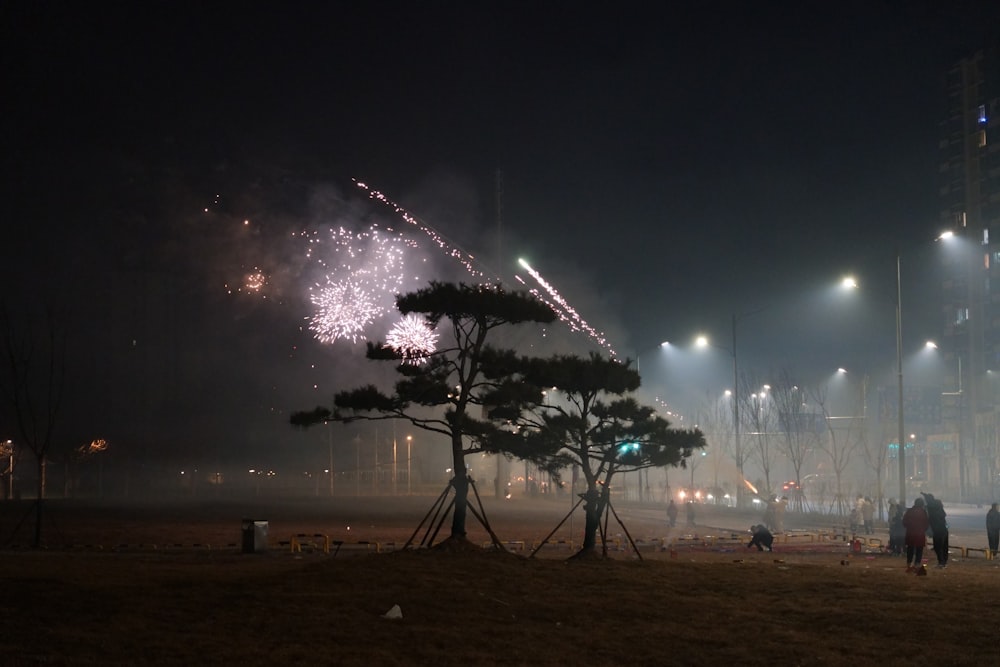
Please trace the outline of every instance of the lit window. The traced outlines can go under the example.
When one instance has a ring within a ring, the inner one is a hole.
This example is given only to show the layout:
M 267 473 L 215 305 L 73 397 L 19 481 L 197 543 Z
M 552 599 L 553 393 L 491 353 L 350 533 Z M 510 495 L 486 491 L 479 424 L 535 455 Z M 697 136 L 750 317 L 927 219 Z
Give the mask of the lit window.
M 978 134 L 978 147 L 982 148 L 987 145 L 986 130 L 980 130 Z
M 983 103 L 983 105 L 979 105 L 978 110 L 978 122 L 981 124 L 986 124 L 987 120 L 986 113 L 986 107 Z

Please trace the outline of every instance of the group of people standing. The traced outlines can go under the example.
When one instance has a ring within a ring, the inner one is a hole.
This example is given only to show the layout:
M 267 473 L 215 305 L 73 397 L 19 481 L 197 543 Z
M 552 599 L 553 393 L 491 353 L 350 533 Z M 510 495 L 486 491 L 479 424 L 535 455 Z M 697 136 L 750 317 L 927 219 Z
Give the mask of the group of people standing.
M 870 497 L 858 495 L 855 504 L 850 513 L 849 520 L 851 531 L 854 534 L 861 532 L 866 535 L 874 534 L 874 521 L 875 505 Z
M 670 527 L 675 527 L 678 514 L 678 509 L 673 499 L 668 502 L 667 510 L 668 522 Z M 685 507 L 688 527 L 692 527 L 696 525 L 695 520 L 695 506 L 693 501 L 687 501 Z
M 905 509 L 893 500 L 889 501 L 889 540 L 888 551 L 894 555 L 901 555 L 906 549 L 908 572 L 920 567 L 923 551 L 929 533 L 938 568 L 948 567 L 949 527 L 942 501 L 927 493 L 922 493 L 922 497 L 916 498 L 911 508 Z M 1000 506 L 994 502 L 986 515 L 986 528 L 990 555 L 995 558 L 999 555 L 998 548 L 1000 541 Z
M 947 568 L 949 554 L 949 528 L 943 503 L 932 494 L 923 492 L 914 501 L 912 507 L 906 508 L 891 498 L 888 507 L 889 530 L 888 551 L 894 555 L 906 554 L 907 572 L 914 572 L 921 569 L 923 554 L 929 534 L 938 568 Z M 772 495 L 765 512 L 763 524 L 751 526 L 752 539 L 748 547 L 771 550 L 774 532 L 782 532 L 784 515 L 787 498 L 778 499 Z M 874 503 L 867 497 L 859 496 L 852 512 L 852 532 L 863 530 L 865 535 L 874 533 Z M 989 549 L 993 558 L 1000 556 L 1000 505 L 993 503 L 986 516 L 986 525 Z M 676 526 L 678 508 L 672 499 L 666 508 L 670 527 Z M 694 527 L 694 504 L 690 501 L 686 504 L 687 524 Z
M 912 506 L 904 511 L 895 501 L 890 501 L 890 552 L 899 554 L 901 549 L 905 549 L 907 564 L 907 572 L 914 572 L 922 567 L 923 552 L 926 546 L 929 532 L 938 568 L 947 568 L 949 553 L 949 529 L 942 501 L 929 493 L 923 493 L 916 498 Z

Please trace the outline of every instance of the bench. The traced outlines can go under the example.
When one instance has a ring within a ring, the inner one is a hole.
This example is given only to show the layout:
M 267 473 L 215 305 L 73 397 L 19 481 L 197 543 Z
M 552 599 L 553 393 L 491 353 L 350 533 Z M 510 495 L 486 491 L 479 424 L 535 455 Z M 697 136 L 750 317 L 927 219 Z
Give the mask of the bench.
M 959 549 L 960 552 L 963 558 L 968 557 L 974 553 L 981 553 L 986 560 L 993 560 L 993 555 L 990 549 L 986 548 L 962 547 L 952 547 Z
M 313 549 L 321 548 L 315 540 L 319 538 L 322 544 L 322 549 L 325 554 L 329 554 L 331 542 L 328 535 L 316 533 L 311 535 L 307 534 L 296 534 L 286 543 L 282 541 L 281 545 L 288 544 L 292 553 L 301 553 L 304 546 Z

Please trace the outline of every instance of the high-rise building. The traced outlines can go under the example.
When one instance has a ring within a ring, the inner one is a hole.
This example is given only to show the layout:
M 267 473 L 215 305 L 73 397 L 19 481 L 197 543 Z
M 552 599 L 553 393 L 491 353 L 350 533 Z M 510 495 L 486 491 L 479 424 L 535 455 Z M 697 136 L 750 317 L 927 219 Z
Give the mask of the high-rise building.
M 943 400 L 943 430 L 953 433 L 951 441 L 928 453 L 927 469 L 937 471 L 939 479 L 961 499 L 969 501 L 995 499 L 1000 479 L 1000 412 L 995 402 L 1000 395 L 1000 41 L 956 62 L 946 73 L 947 108 L 940 135 L 940 175 L 941 223 L 955 232 L 954 247 L 944 254 L 947 263 L 942 302 L 943 330 L 942 350 L 947 367 Z

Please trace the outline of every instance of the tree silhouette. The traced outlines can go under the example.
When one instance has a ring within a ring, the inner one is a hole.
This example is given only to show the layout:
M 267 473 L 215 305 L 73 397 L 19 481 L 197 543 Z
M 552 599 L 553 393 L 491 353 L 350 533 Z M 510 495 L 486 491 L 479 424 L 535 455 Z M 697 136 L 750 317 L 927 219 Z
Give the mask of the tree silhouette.
M 779 415 L 780 431 L 782 435 L 781 450 L 791 466 L 794 474 L 795 486 L 792 493 L 792 507 L 799 512 L 804 511 L 804 495 L 802 491 L 802 472 L 812 450 L 816 446 L 823 431 L 819 415 L 806 405 L 806 391 L 793 380 L 791 370 L 781 369 L 770 393 Z
M 588 358 L 559 355 L 545 359 L 523 359 L 518 362 L 520 373 L 507 375 L 508 397 L 493 396 L 502 407 L 494 410 L 493 415 L 505 417 L 514 427 L 494 432 L 488 444 L 489 449 L 533 460 L 552 470 L 571 464 L 579 465 L 587 485 L 583 498 L 586 518 L 583 544 L 575 557 L 595 556 L 600 517 L 608 507 L 613 478 L 616 474 L 670 465 L 683 467 L 694 449 L 706 446 L 701 431 L 672 429 L 667 420 L 657 416 L 654 408 L 641 405 L 630 395 L 640 384 L 639 374 L 629 364 L 607 359 L 594 352 Z M 527 399 L 548 387 L 541 402 L 518 401 L 518 397 Z
M 451 324 L 450 344 L 429 354 L 419 363 L 409 363 L 403 354 L 381 343 L 367 343 L 368 359 L 396 362 L 400 377 L 391 396 L 370 385 L 338 393 L 334 398 L 334 411 L 321 407 L 291 415 L 291 424 L 302 427 L 332 421 L 403 419 L 421 429 L 445 435 L 450 439 L 454 474 L 451 484 L 455 491 L 450 540 L 465 540 L 469 481 L 465 461 L 465 456 L 484 451 L 483 443 L 503 427 L 489 414 L 489 397 L 496 394 L 503 382 L 505 369 L 514 357 L 513 353 L 495 349 L 486 343 L 492 331 L 504 326 L 529 323 L 550 324 L 556 317 L 552 309 L 528 293 L 507 291 L 499 286 L 431 282 L 429 287 L 397 297 L 397 308 L 402 315 L 421 314 L 430 328 L 435 328 L 445 319 Z

